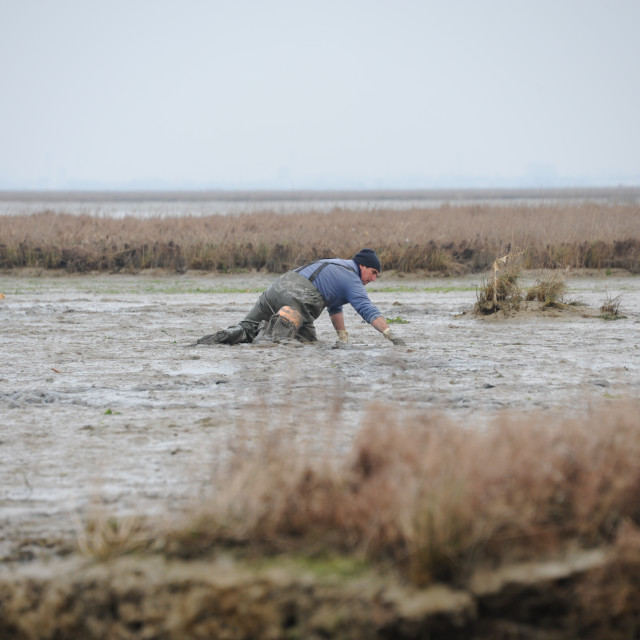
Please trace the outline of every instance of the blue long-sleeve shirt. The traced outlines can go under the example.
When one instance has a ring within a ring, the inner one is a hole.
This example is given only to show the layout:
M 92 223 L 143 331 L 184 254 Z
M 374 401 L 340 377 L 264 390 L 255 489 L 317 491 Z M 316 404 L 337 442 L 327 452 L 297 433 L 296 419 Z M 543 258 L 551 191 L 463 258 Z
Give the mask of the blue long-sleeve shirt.
M 359 266 L 352 260 L 335 259 L 321 260 L 307 265 L 299 270 L 300 274 L 309 279 L 321 263 L 330 263 L 317 274 L 313 282 L 315 286 L 326 301 L 329 315 L 334 315 L 341 312 L 344 304 L 349 303 L 366 322 L 370 323 L 382 314 L 379 310 L 371 301 L 360 278 Z

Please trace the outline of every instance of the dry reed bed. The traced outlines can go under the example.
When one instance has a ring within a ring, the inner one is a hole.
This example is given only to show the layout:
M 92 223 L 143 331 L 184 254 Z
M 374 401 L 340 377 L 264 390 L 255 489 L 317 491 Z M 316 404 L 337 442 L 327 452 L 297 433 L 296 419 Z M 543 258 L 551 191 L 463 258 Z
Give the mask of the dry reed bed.
M 219 270 L 255 269 L 279 272 L 323 256 L 350 256 L 365 245 L 378 250 L 384 269 L 405 272 L 423 270 L 444 273 L 485 270 L 499 256 L 516 249 L 524 251 L 522 268 L 620 268 L 640 273 L 640 206 L 633 204 L 580 204 L 527 206 L 443 206 L 436 209 L 366 212 L 338 210 L 328 213 L 277 214 L 269 212 L 228 216 L 190 217 L 154 219 L 115 219 L 46 212 L 30 216 L 0 216 L 0 268 L 66 269 L 71 272 L 137 270 L 148 268 Z
M 469 428 L 439 416 L 400 414 L 385 406 L 373 407 L 348 457 L 341 460 L 318 457 L 318 452 L 292 446 L 291 437 L 268 435 L 262 443 L 236 447 L 234 457 L 215 479 L 216 495 L 196 507 L 193 518 L 165 538 L 164 551 L 172 556 L 196 557 L 228 545 L 254 553 L 344 553 L 367 559 L 382 568 L 395 570 L 420 587 L 437 580 L 460 584 L 481 566 L 548 557 L 576 543 L 579 547 L 625 544 L 631 539 L 640 545 L 640 437 L 639 404 L 621 404 L 571 417 L 501 415 L 490 426 Z M 101 545 L 103 557 L 111 548 Z M 122 550 L 122 540 L 118 540 L 115 550 Z

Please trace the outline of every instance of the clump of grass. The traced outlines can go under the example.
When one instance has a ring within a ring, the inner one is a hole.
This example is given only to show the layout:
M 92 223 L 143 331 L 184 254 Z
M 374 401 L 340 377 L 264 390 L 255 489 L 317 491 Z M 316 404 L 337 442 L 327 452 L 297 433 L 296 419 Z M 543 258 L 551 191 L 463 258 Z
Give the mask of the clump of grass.
M 84 526 L 76 525 L 76 543 L 79 550 L 83 555 L 100 560 L 107 560 L 148 546 L 150 541 L 149 532 L 142 519 L 134 517 L 120 518 L 110 515 L 105 512 L 92 514 Z
M 547 276 L 539 278 L 534 286 L 528 289 L 525 297 L 526 301 L 536 301 L 540 302 L 543 308 L 557 308 L 565 305 L 564 301 L 564 297 L 567 292 L 566 276 L 566 272 L 553 272 Z
M 601 313 L 600 317 L 606 320 L 617 320 L 627 318 L 620 311 L 621 295 L 613 297 L 609 294 L 600 308 Z
M 166 552 L 191 557 L 205 554 L 217 547 L 230 545 L 254 553 L 345 553 L 403 573 L 413 584 L 424 585 L 436 580 L 458 583 L 480 565 L 516 560 L 528 560 L 559 551 L 571 544 L 586 546 L 612 543 L 624 521 L 640 525 L 637 495 L 640 487 L 640 431 L 637 420 L 638 406 L 622 405 L 584 416 L 553 419 L 549 416 L 502 416 L 482 428 L 470 429 L 442 417 L 413 414 L 400 415 L 390 408 L 374 406 L 346 459 L 322 459 L 313 451 L 292 451 L 290 437 L 270 438 L 252 452 L 238 451 L 217 481 L 218 493 L 186 525 L 167 536 Z
M 519 254 L 508 254 L 495 260 L 493 264 L 493 275 L 485 280 L 482 287 L 477 293 L 477 301 L 473 311 L 478 315 L 486 315 L 495 313 L 499 311 L 514 311 L 519 309 L 522 297 L 518 281 L 520 277 L 520 265 L 518 260 Z
M 410 322 L 408 321 L 399 316 L 394 317 L 396 318 L 386 318 L 386 322 L 389 324 L 406 324 Z

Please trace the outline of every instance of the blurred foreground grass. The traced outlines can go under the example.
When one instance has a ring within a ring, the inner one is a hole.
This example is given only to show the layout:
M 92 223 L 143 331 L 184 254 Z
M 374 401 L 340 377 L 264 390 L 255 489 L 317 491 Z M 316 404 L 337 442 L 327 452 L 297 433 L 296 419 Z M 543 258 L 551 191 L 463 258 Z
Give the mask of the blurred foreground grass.
M 338 458 L 296 441 L 285 429 L 272 429 L 259 440 L 236 437 L 228 463 L 215 470 L 210 494 L 192 507 L 191 515 L 168 529 L 142 521 L 124 526 L 111 518 L 93 518 L 81 539 L 81 548 L 102 559 L 135 549 L 159 552 L 170 557 L 199 558 L 229 547 L 242 555 L 267 556 L 293 554 L 307 557 L 344 555 L 403 575 L 411 583 L 420 587 L 436 582 L 461 583 L 480 567 L 540 559 L 573 547 L 587 548 L 615 545 L 632 534 L 640 541 L 640 404 L 621 400 L 575 415 L 499 413 L 489 425 L 460 424 L 443 415 L 399 412 L 391 406 L 373 405 L 348 455 Z M 327 432 L 336 426 L 318 417 L 318 429 Z

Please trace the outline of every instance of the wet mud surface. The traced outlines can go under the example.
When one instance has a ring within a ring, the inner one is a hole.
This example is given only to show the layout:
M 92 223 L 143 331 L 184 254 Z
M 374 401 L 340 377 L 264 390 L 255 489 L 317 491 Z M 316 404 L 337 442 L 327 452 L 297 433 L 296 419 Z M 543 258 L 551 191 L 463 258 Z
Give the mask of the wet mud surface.
M 570 279 L 568 298 L 586 303 L 569 311 L 532 311 L 507 317 L 478 318 L 470 314 L 482 277 L 427 279 L 386 277 L 368 288 L 372 299 L 386 317 L 405 321 L 393 328 L 408 344 L 396 348 L 345 306 L 345 319 L 351 343 L 345 348 L 333 349 L 336 337 L 325 310 L 316 323 L 318 344 L 189 346 L 202 336 L 238 322 L 274 278 L 269 275 L 186 275 L 0 276 L 0 346 L 3 360 L 0 366 L 0 557 L 7 559 L 32 558 L 71 544 L 81 523 L 95 504 L 117 515 L 148 515 L 175 520 L 208 485 L 211 472 L 237 444 L 261 438 L 276 429 L 323 454 L 338 455 L 346 451 L 363 421 L 375 419 L 375 403 L 382 402 L 403 411 L 443 412 L 472 426 L 508 410 L 581 412 L 598 403 L 640 397 L 640 277 L 583 275 Z M 620 295 L 623 319 L 609 322 L 595 316 L 607 297 Z

